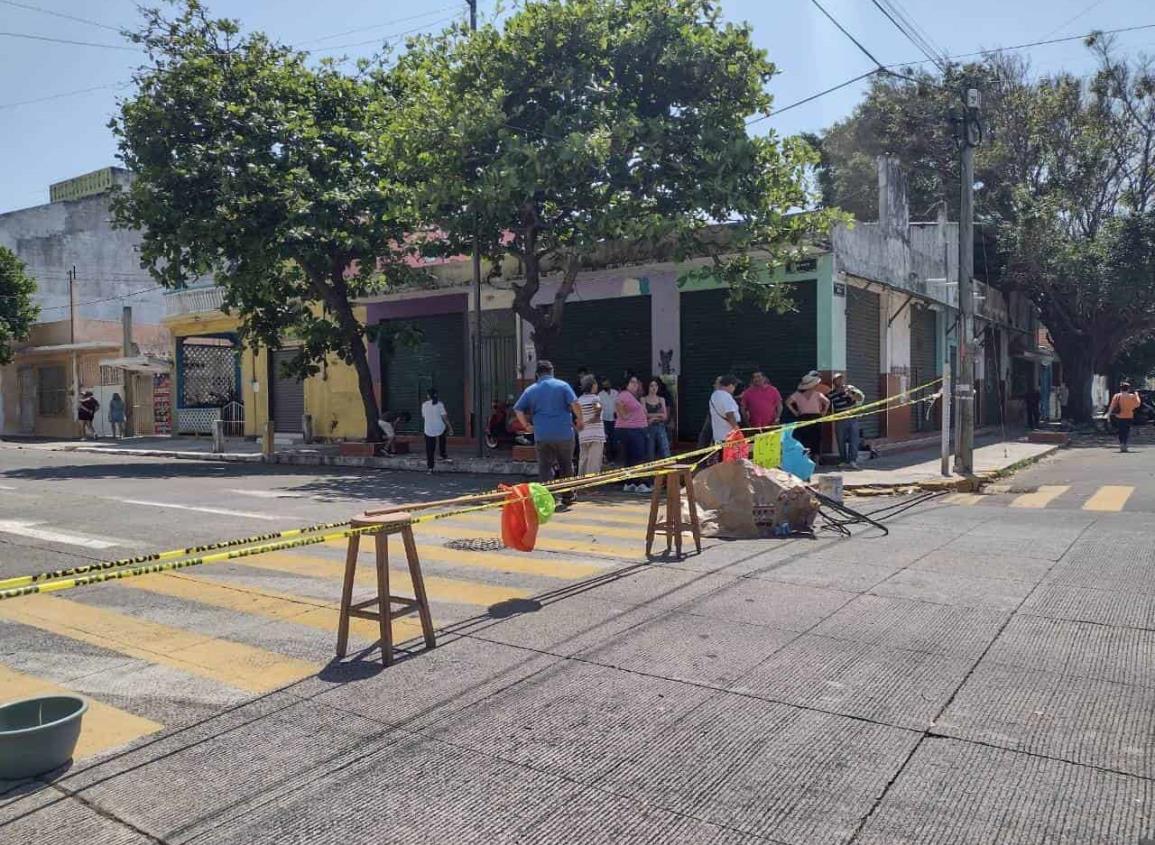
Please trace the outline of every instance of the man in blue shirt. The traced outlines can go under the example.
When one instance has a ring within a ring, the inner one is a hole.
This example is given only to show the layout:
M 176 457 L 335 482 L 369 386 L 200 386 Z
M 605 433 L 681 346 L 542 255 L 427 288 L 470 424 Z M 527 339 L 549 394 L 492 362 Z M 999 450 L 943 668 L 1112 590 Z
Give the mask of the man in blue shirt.
M 539 480 L 543 483 L 573 475 L 573 456 L 575 428 L 582 429 L 582 416 L 575 392 L 569 384 L 554 377 L 554 369 L 551 362 L 543 359 L 538 362 L 536 369 L 536 382 L 525 390 L 514 406 L 519 421 L 533 432 L 538 464 Z M 562 502 L 567 505 L 573 501 L 573 494 L 563 494 Z

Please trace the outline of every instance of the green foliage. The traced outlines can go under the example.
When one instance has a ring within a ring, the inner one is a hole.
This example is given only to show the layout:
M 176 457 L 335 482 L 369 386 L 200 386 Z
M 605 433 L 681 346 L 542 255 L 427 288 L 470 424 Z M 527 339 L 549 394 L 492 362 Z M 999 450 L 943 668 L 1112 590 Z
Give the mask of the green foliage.
M 197 0 L 186 0 L 178 16 L 167 20 L 158 10 L 145 10 L 145 26 L 133 37 L 146 51 L 150 61 L 133 76 L 137 89 L 111 122 L 124 164 L 136 174 L 133 183 L 113 204 L 119 225 L 143 229 L 142 263 L 162 284 L 176 289 L 210 274 L 224 290 L 225 309 L 238 314 L 246 343 L 276 348 L 288 337 L 302 344 L 292 368 L 299 375 L 313 374 L 330 354 L 357 368 L 369 437 L 377 437 L 376 409 L 361 323 L 355 317 L 351 301 L 409 279 L 402 246 L 413 227 L 407 196 L 389 170 L 389 156 L 381 154 L 382 127 L 395 103 L 379 74 L 343 74 L 334 63 L 309 66 L 305 55 L 257 33 L 242 35 L 236 22 L 212 19 Z
M 751 41 L 749 27 L 722 23 L 717 7 L 703 0 L 543 0 L 525 3 L 498 28 L 488 25 L 472 35 L 459 29 L 418 41 L 400 60 L 392 76 L 406 103 L 395 124 L 396 159 L 406 162 L 423 213 L 445 237 L 426 246 L 431 253 L 454 254 L 469 251 L 475 235 L 481 252 L 496 266 L 504 254 L 516 254 L 524 269 L 524 281 L 514 284 L 516 310 L 533 325 L 538 354 L 546 354 L 559 329 L 565 301 L 583 264 L 612 242 L 667 247 L 676 259 L 709 256 L 709 272 L 728 281 L 736 295 L 785 308 L 784 289 L 764 283 L 766 265 L 784 261 L 833 218 L 828 212 L 796 213 L 812 207 L 804 173 L 815 157 L 802 140 L 750 136 L 745 123 L 748 115 L 769 110 L 772 101 L 765 87 L 777 70 Z M 551 304 L 533 305 L 543 273 L 561 271 L 561 285 Z
M 1076 416 L 1089 414 L 1090 376 L 1107 371 L 1119 351 L 1155 330 L 1155 278 L 1147 251 L 1150 216 L 1155 207 L 1155 80 L 1149 62 L 1117 60 L 1108 40 L 1091 39 L 1100 67 L 1087 79 L 1064 73 L 1035 77 L 1021 60 L 1001 54 L 974 65 L 950 69 L 943 78 L 920 71 L 910 79 L 876 76 L 867 95 L 849 118 L 836 124 L 815 140 L 823 156 L 817 177 L 825 197 L 864 219 L 876 218 L 875 155 L 896 155 L 910 174 L 912 212 L 917 219 L 931 217 L 941 207 L 955 217 L 959 198 L 958 157 L 948 115 L 968 86 L 981 89 L 984 139 L 976 151 L 976 222 L 990 247 L 993 282 L 1030 294 L 1051 333 L 1069 377 Z
M 8 248 L 0 246 L 0 365 L 11 363 L 13 356 L 13 345 L 27 338 L 29 332 L 39 316 L 39 308 L 32 299 L 37 287 L 34 279 L 27 274 L 25 264 Z

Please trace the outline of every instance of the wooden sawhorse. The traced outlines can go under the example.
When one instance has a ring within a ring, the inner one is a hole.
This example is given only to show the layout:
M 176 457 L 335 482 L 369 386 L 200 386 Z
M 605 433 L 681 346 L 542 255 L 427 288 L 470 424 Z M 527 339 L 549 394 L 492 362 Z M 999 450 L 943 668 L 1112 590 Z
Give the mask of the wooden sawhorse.
M 338 658 L 343 658 L 347 651 L 350 618 L 354 617 L 379 621 L 382 663 L 387 667 L 393 663 L 393 644 L 392 619 L 415 612 L 419 614 L 426 647 L 433 649 L 436 644 L 429 606 L 412 529 L 412 517 L 403 511 L 378 515 L 362 515 L 351 520 L 350 525 L 353 529 L 379 528 L 371 533 L 374 539 L 377 597 L 355 603 L 352 600 L 360 543 L 360 534 L 354 534 L 349 537 L 339 618 L 336 652 Z M 392 534 L 400 534 L 404 546 L 414 593 L 413 597 L 391 594 L 390 587 L 388 539 Z M 401 605 L 401 609 L 393 611 L 393 604 Z M 377 609 L 367 609 L 375 605 Z

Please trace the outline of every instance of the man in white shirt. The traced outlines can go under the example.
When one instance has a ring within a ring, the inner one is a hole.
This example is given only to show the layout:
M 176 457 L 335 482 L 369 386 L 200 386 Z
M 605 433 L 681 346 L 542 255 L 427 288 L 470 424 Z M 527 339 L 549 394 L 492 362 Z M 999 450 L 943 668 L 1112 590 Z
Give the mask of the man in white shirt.
M 731 374 L 720 378 L 717 382 L 718 386 L 711 396 L 710 401 L 710 413 L 714 443 L 722 443 L 731 432 L 740 429 L 740 408 L 733 395 L 737 384 L 737 379 Z
M 447 436 L 451 428 L 446 407 L 440 400 L 436 389 L 430 389 L 428 393 L 429 399 L 422 404 L 421 409 L 425 439 L 427 465 L 429 473 L 433 473 L 435 452 L 439 452 L 443 462 L 451 462 L 447 455 Z

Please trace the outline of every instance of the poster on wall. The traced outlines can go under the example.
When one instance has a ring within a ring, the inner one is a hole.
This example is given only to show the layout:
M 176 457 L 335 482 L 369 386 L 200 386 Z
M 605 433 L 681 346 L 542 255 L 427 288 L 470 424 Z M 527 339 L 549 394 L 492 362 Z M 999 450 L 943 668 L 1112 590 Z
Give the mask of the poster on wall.
M 154 432 L 159 435 L 168 435 L 172 433 L 172 399 L 171 374 L 154 374 L 153 391 L 153 406 Z

